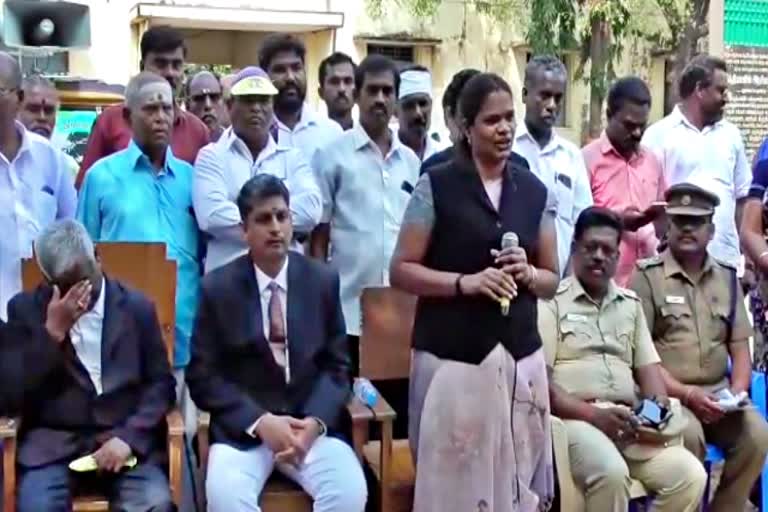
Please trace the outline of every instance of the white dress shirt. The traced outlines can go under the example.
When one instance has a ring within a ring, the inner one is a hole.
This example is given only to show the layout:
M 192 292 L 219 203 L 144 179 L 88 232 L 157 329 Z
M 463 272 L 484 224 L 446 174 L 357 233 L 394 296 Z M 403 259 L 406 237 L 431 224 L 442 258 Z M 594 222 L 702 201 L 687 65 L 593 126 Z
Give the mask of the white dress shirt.
M 421 160 L 422 162 L 426 160 L 436 153 L 441 151 L 447 148 L 448 146 L 442 143 L 435 140 L 429 132 L 425 137 L 426 139 L 423 157 Z M 401 144 L 405 144 L 399 139 L 399 131 L 394 131 L 397 137 Z
M 555 223 L 557 238 L 559 270 L 561 277 L 565 273 L 569 259 L 575 223 L 581 212 L 588 207 L 593 205 L 593 201 L 589 179 L 582 153 L 578 147 L 553 131 L 550 142 L 542 149 L 529 132 L 525 122 L 521 122 L 517 127 L 513 150 L 528 160 L 530 169 L 544 184 L 554 196 L 557 206 L 557 214 Z
M 271 278 L 256 265 L 254 265 L 257 283 L 259 289 L 263 331 L 265 339 L 269 342 L 270 327 L 269 306 L 272 294 L 268 286 L 274 281 L 278 286 L 279 299 L 281 306 L 282 318 L 286 336 L 284 344 L 269 344 L 276 362 L 285 369 L 285 376 L 286 382 L 290 382 L 290 346 L 288 337 L 287 314 L 287 273 L 289 258 L 286 258 L 283 267 L 275 278 Z M 257 437 L 256 430 L 263 416 L 262 416 L 245 430 L 250 436 Z M 314 418 L 320 426 L 320 435 L 324 436 L 327 431 L 325 423 L 318 418 Z
M 389 286 L 389 266 L 398 236 L 403 215 L 418 178 L 421 163 L 413 151 L 401 144 L 393 132 L 391 149 L 387 155 L 382 155 L 380 149 L 370 138 L 362 125 L 356 124 L 353 128 L 345 132 L 328 146 L 318 151 L 311 165 L 317 174 L 323 200 L 322 223 L 330 223 L 330 258 L 340 275 L 341 298 L 348 334 L 356 336 L 360 335 L 360 296 L 366 286 Z
M 285 374 L 286 382 L 290 382 L 290 368 L 289 345 L 287 323 L 287 271 L 289 258 L 286 257 L 284 265 L 276 277 L 272 278 L 262 271 L 258 266 L 254 265 L 260 297 L 263 331 L 265 339 L 269 342 L 270 336 L 270 329 L 269 304 L 272 297 L 272 292 L 268 286 L 274 281 L 278 286 L 278 296 L 281 305 L 282 319 L 286 335 L 285 344 L 277 344 L 269 343 L 271 349 L 276 362 L 285 369 Z
M 16 121 L 16 128 L 21 137 L 21 144 L 15 157 L 10 161 L 0 153 L 0 228 L 3 232 L 0 242 L 0 319 L 7 320 L 7 302 L 22 289 L 21 274 L 21 260 L 32 257 L 32 242 L 44 228 L 57 219 L 74 217 L 77 203 L 77 195 L 74 185 L 74 178 L 68 167 L 62 152 L 53 147 L 48 140 L 25 129 L 22 124 Z
M 92 309 L 82 315 L 72 327 L 69 334 L 72 345 L 79 360 L 86 370 L 99 396 L 102 392 L 102 338 L 104 314 L 106 282 L 102 277 L 100 293 Z
M 236 204 L 237 197 L 244 183 L 253 176 L 262 173 L 270 174 L 282 179 L 290 192 L 290 205 L 295 233 L 309 233 L 318 224 L 322 211 L 322 200 L 319 187 L 306 158 L 298 150 L 278 145 L 271 137 L 254 162 L 251 152 L 230 126 L 217 142 L 209 144 L 200 150 L 195 163 L 195 172 L 193 182 L 193 203 L 196 217 L 201 230 L 210 235 L 205 265 L 206 273 L 229 262 L 247 252 L 247 246 L 242 237 L 242 226 L 240 214 Z
M 715 235 L 708 247 L 709 252 L 716 258 L 740 268 L 741 258 L 739 238 L 735 220 L 736 200 L 747 196 L 751 182 L 751 170 L 745 153 L 744 144 L 738 128 L 724 119 L 700 130 L 690 123 L 679 108 L 675 107 L 673 112 L 647 129 L 642 140 L 643 144 L 655 154 L 663 168 L 667 184 L 671 186 L 683 182 L 691 182 L 718 195 L 720 202 L 714 213 Z
M 327 145 L 344 131 L 338 123 L 313 111 L 309 105 L 305 104 L 302 108 L 300 120 L 291 130 L 275 116 L 278 136 L 277 141 L 280 146 L 298 149 L 302 152 L 307 161 L 311 162 L 317 150 Z

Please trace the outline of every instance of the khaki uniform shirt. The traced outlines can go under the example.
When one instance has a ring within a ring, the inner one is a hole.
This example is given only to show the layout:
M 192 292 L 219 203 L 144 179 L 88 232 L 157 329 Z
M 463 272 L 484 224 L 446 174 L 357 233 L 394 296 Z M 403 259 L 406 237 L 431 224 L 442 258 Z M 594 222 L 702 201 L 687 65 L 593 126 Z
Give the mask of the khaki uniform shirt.
M 631 287 L 641 299 L 649 328 L 665 369 L 681 383 L 701 386 L 713 391 L 727 385 L 728 343 L 746 343 L 752 332 L 744 304 L 743 292 L 738 282 L 732 287 L 732 278 L 737 269 L 708 256 L 703 271 L 697 282 L 687 275 L 668 250 L 660 255 L 637 263 L 638 270 L 633 278 Z M 731 300 L 731 295 L 736 292 L 735 312 L 731 340 L 726 339 Z
M 569 277 L 562 281 L 554 298 L 548 302 L 539 301 L 539 328 L 548 367 L 552 368 L 551 379 L 567 392 L 584 400 L 599 400 L 632 405 L 636 400 L 636 389 L 633 370 L 660 361 L 649 334 L 640 301 L 634 292 L 618 287 L 611 281 L 609 291 L 600 305 L 585 292 L 576 277 Z

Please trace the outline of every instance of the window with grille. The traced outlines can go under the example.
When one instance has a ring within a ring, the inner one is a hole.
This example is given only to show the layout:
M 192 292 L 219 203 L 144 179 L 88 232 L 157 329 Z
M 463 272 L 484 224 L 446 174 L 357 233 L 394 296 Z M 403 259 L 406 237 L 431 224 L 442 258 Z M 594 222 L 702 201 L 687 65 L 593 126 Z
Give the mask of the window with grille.
M 367 52 L 369 55 L 376 54 L 385 56 L 391 59 L 401 68 L 413 65 L 415 62 L 415 46 L 403 45 L 367 44 Z

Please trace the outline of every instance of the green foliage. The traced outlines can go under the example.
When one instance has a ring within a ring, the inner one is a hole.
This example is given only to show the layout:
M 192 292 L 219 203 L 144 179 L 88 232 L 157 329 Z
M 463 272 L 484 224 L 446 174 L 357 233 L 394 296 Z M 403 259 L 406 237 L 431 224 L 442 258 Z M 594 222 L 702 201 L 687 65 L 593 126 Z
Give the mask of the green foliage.
M 569 51 L 579 51 L 581 59 L 575 75 L 585 80 L 590 86 L 592 102 L 602 102 L 611 80 L 615 78 L 615 66 L 623 54 L 625 42 L 632 40 L 643 40 L 660 47 L 671 47 L 677 44 L 691 20 L 694 4 L 701 0 L 463 0 L 465 5 L 471 5 L 479 13 L 502 24 L 514 19 L 527 21 L 526 40 L 534 53 L 562 54 Z M 386 5 L 406 9 L 412 15 L 418 17 L 434 17 L 444 1 L 458 2 L 462 0 L 365 0 L 368 12 L 374 19 L 386 16 Z M 595 23 L 605 28 L 608 38 L 592 48 L 593 30 Z M 589 75 L 584 73 L 589 64 Z
M 398 6 L 407 9 L 413 15 L 417 17 L 429 17 L 435 15 L 443 0 L 391 0 Z M 366 8 L 369 15 L 373 18 L 380 18 L 384 16 L 386 12 L 385 7 L 385 3 L 391 3 L 386 0 L 366 0 Z
M 373 19 L 386 16 L 387 4 L 406 9 L 412 15 L 419 18 L 426 18 L 434 16 L 437 12 L 444 0 L 366 0 L 366 10 Z M 516 15 L 523 15 L 523 8 L 526 0 L 452 0 L 456 2 L 461 1 L 468 5 L 472 5 L 478 13 L 485 15 L 500 23 L 507 22 Z
M 558 54 L 567 49 L 573 49 L 577 47 L 576 37 L 577 5 L 571 0 L 526 0 L 526 6 L 529 10 L 531 22 L 527 29 L 527 40 L 534 53 Z

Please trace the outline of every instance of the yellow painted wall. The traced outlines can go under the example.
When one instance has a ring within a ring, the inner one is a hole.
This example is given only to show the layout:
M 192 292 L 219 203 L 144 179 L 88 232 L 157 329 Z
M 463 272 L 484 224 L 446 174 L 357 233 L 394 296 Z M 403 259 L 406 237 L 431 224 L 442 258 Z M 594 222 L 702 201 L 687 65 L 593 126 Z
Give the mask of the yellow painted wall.
M 440 41 L 435 46 L 417 46 L 415 59 L 432 70 L 434 99 L 433 127 L 440 130 L 443 126 L 442 112 L 439 106 L 444 91 L 454 73 L 466 67 L 497 72 L 509 82 L 517 99 L 518 118 L 522 119 L 524 111 L 520 99 L 526 52 L 522 27 L 510 22 L 503 26 L 475 13 L 473 8 L 462 2 L 446 2 L 433 19 L 417 20 L 390 0 L 391 7 L 382 18 L 373 20 L 366 12 L 363 0 L 281 0 L 278 5 L 272 0 L 166 0 L 166 3 L 218 7 L 260 7 L 290 11 L 344 12 L 344 27 L 301 34 L 307 46 L 308 100 L 323 111 L 317 96 L 317 68 L 320 61 L 334 49 L 348 53 L 358 61 L 365 57 L 369 38 L 420 38 Z M 70 52 L 70 74 L 96 78 L 115 83 L 125 83 L 138 69 L 138 40 L 144 27 L 131 26 L 129 12 L 137 0 L 78 0 L 90 4 L 92 23 L 92 45 L 89 50 Z M 229 64 L 239 67 L 257 63 L 257 50 L 265 32 L 261 29 L 253 32 L 185 29 L 189 50 L 189 60 L 196 63 Z M 664 67 L 662 58 L 649 58 L 648 49 L 629 48 L 625 60 L 619 67 L 619 74 L 630 73 L 637 74 L 649 80 L 654 100 L 652 119 L 660 118 L 663 111 Z M 577 143 L 580 139 L 583 115 L 589 100 L 589 90 L 583 80 L 577 80 L 573 74 L 578 64 L 578 56 L 574 54 L 565 57 L 571 74 L 571 83 L 566 102 L 566 126 L 559 131 Z

